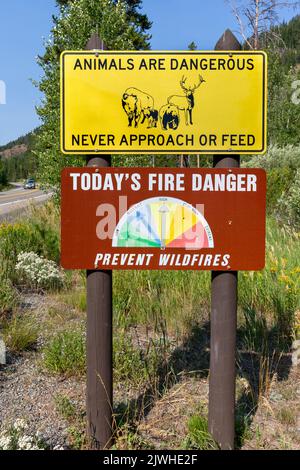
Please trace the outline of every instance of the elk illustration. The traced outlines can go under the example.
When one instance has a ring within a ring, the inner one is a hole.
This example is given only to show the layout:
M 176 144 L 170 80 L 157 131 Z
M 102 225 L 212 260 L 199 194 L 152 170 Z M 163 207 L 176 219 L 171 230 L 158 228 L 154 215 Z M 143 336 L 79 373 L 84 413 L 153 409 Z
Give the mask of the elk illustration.
M 167 101 L 168 105 L 177 107 L 179 111 L 184 111 L 185 115 L 186 125 L 193 125 L 192 113 L 195 105 L 195 101 L 194 97 L 195 91 L 199 88 L 201 84 L 205 82 L 205 81 L 201 75 L 199 75 L 199 80 L 196 84 L 187 86 L 186 82 L 187 78 L 183 76 L 180 82 L 180 85 L 185 94 L 183 95 L 172 95 L 168 97 Z

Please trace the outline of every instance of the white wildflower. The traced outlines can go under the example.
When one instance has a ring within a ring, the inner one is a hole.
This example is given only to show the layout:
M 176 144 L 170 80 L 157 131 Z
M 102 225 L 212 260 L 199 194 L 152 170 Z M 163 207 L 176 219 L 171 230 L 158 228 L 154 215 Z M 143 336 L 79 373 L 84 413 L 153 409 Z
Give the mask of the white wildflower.
M 32 252 L 21 252 L 18 256 L 17 260 L 16 269 L 25 281 L 30 283 L 39 287 L 45 288 L 53 286 L 62 286 L 64 281 L 64 274 L 54 262 L 46 259 Z
M 18 442 L 18 446 L 20 450 L 32 450 L 32 448 L 34 444 L 32 438 L 32 437 L 24 435 L 20 437 Z
M 41 448 L 34 444 L 33 444 L 29 450 L 45 450 Z
M 10 437 L 6 435 L 2 435 L 0 438 L 0 449 L 5 450 L 10 450 L 11 439 Z
M 20 432 L 21 431 L 25 431 L 23 430 L 27 429 L 27 425 L 24 419 L 17 419 L 13 425 L 13 427 L 16 431 Z
M 36 439 L 41 440 L 43 440 L 43 435 L 41 431 L 39 430 L 38 429 L 35 435 Z

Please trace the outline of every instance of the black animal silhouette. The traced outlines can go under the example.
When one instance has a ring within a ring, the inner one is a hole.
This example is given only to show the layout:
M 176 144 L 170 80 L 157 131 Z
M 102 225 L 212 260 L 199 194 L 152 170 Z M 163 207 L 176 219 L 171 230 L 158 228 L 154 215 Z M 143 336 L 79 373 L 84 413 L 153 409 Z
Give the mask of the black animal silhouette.
M 122 106 L 128 117 L 128 126 L 131 127 L 134 123 L 134 127 L 138 127 L 139 123 L 143 124 L 146 118 L 148 121 L 148 127 L 153 127 L 155 122 L 154 100 L 152 96 L 134 87 L 129 87 L 124 93 L 122 97 Z
M 159 114 L 161 125 L 164 130 L 175 130 L 178 128 L 180 121 L 179 111 L 178 107 L 170 104 L 168 104 L 161 107 Z
M 150 110 L 148 118 L 148 128 L 157 127 L 158 117 L 158 111 L 155 109 L 151 110 Z
M 185 94 L 183 95 L 172 95 L 168 97 L 167 102 L 170 105 L 177 107 L 179 111 L 184 111 L 185 117 L 186 125 L 193 124 L 192 112 L 195 105 L 194 92 L 199 88 L 201 84 L 205 82 L 205 81 L 201 75 L 199 75 L 199 80 L 197 84 L 187 85 L 186 82 L 187 78 L 183 76 L 180 82 L 180 85 Z

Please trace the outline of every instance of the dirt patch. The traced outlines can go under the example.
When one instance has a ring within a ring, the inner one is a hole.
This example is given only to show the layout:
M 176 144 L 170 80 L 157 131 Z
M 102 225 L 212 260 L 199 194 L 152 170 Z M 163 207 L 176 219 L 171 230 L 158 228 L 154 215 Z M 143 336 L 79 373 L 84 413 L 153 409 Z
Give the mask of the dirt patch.
M 260 398 L 260 400 L 250 428 L 251 435 L 244 443 L 243 449 L 255 449 L 300 450 L 300 370 L 295 368 L 291 370 L 287 380 L 283 381 L 278 381 L 274 376 L 268 396 Z
M 28 425 L 27 434 L 33 435 L 38 432 L 50 447 L 61 446 L 68 448 L 69 444 L 68 435 L 68 423 L 62 419 L 56 411 L 55 398 L 58 394 L 67 395 L 77 407 L 83 408 L 85 406 L 84 402 L 85 392 L 85 382 L 74 378 L 63 379 L 53 376 L 48 375 L 42 372 L 39 365 L 39 355 L 35 353 L 27 353 L 20 357 L 11 359 L 11 363 L 0 369 L 0 392 L 1 396 L 0 407 L 0 430 L 2 431 L 15 422 L 19 418 L 24 419 Z
M 29 293 L 23 297 L 22 310 L 31 313 L 40 323 L 42 332 L 36 350 L 17 357 L 9 357 L 8 365 L 0 368 L 0 430 L 4 430 L 19 418 L 25 419 L 29 426 L 28 434 L 39 433 L 51 448 L 61 446 L 67 450 L 71 445 L 69 430 L 70 423 L 58 412 L 55 400 L 58 395 L 68 397 L 78 414 L 85 413 L 85 378 L 66 378 L 46 373 L 41 367 L 41 347 L 48 338 L 65 328 L 74 325 L 84 325 L 85 313 L 64 303 L 59 295 L 41 295 Z M 209 351 L 208 330 L 207 325 L 192 331 L 189 337 L 184 339 L 180 344 L 173 338 L 169 338 L 170 344 L 168 355 L 165 359 L 166 367 L 159 371 L 156 387 L 137 390 L 130 384 L 114 383 L 114 403 L 117 414 L 119 404 L 133 408 L 133 428 L 144 444 L 154 449 L 182 449 L 187 436 L 189 418 L 197 413 L 207 417 Z M 269 389 L 265 395 L 260 397 L 250 410 L 246 410 L 243 417 L 247 420 L 247 426 L 241 439 L 240 448 L 245 449 L 300 449 L 300 370 L 295 368 L 287 368 L 286 364 L 292 362 L 285 357 L 281 366 L 288 372 L 284 373 L 279 366 L 272 373 Z M 240 404 L 240 396 L 251 395 L 252 385 L 250 373 L 258 361 L 250 360 L 247 354 L 243 359 L 243 368 L 239 363 L 237 383 L 237 408 Z M 136 327 L 126 332 L 136 349 L 146 351 L 149 343 L 163 340 L 151 329 Z M 131 445 L 123 436 L 123 448 L 127 449 Z
M 194 378 L 186 378 L 181 382 L 176 384 L 157 401 L 149 413 L 143 420 L 138 427 L 138 433 L 156 449 L 181 449 L 187 434 L 187 423 L 189 418 L 198 410 L 207 408 L 208 396 L 208 380 L 198 380 Z

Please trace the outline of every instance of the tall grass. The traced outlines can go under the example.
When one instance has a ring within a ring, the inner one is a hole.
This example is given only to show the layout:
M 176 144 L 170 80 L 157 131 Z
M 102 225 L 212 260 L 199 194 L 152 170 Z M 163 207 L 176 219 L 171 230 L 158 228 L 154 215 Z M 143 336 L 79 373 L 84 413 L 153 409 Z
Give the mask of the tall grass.
M 218 446 L 209 432 L 208 427 L 208 422 L 206 417 L 204 417 L 200 412 L 191 417 L 188 422 L 188 435 L 183 445 L 183 449 L 196 450 L 218 450 Z
M 170 332 L 180 335 L 184 332 L 190 331 L 192 325 L 203 320 L 210 301 L 210 274 L 205 272 L 163 271 L 122 271 L 114 273 L 114 304 L 117 326 L 150 325 L 155 331 L 162 331 L 166 329 Z
M 140 344 L 134 344 L 133 339 L 123 331 L 117 330 L 114 336 L 113 351 L 114 379 L 119 383 L 139 389 L 139 388 L 152 387 L 159 380 L 158 376 L 161 369 L 168 354 L 169 346 L 168 342 L 150 340 L 146 347 L 142 348 Z
M 239 274 L 239 304 L 244 313 L 248 332 L 252 324 L 254 329 L 257 329 L 259 320 L 261 324 L 257 331 L 257 337 L 255 341 L 261 341 L 262 331 L 268 326 L 269 329 L 273 328 L 276 333 L 279 340 L 288 341 L 293 337 L 295 325 L 295 314 L 300 304 L 300 240 L 299 233 L 293 231 L 285 227 L 281 227 L 272 219 L 268 219 L 267 228 L 266 259 L 266 266 L 264 270 L 260 272 L 244 272 Z M 250 311 L 252 318 L 249 317 Z
M 15 314 L 10 320 L 5 322 L 3 328 L 3 334 L 5 343 L 7 347 L 11 352 L 15 353 L 19 353 L 23 351 L 32 349 L 36 344 L 38 339 L 39 331 L 39 326 L 36 320 L 28 315 Z
M 114 305 L 117 325 L 125 327 L 132 325 L 149 325 L 157 331 L 164 331 L 181 336 L 190 330 L 193 325 L 200 323 L 209 318 L 210 295 L 210 273 L 193 271 L 153 271 L 127 272 L 120 271 L 114 273 Z M 296 310 L 300 307 L 300 235 L 287 228 L 278 226 L 274 219 L 269 218 L 267 222 L 266 264 L 264 271 L 254 272 L 239 272 L 239 296 L 240 326 L 247 326 L 249 342 L 249 328 L 256 337 L 256 344 L 261 341 L 261 336 L 267 328 L 274 328 L 278 332 L 278 336 L 284 340 L 290 339 L 293 334 Z

